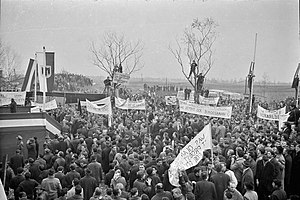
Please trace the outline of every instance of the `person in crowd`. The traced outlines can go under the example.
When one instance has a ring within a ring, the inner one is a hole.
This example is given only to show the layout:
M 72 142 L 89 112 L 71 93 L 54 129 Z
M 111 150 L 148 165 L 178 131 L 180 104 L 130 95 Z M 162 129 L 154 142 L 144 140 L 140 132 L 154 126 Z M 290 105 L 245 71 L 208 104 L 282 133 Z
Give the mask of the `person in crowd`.
M 11 99 L 10 108 L 10 112 L 12 113 L 16 113 L 17 108 L 17 104 L 13 98 Z
M 241 182 L 242 187 L 241 191 L 242 190 L 241 194 L 245 195 L 246 190 L 244 186 L 247 183 L 252 183 L 250 184 L 254 185 L 254 177 L 252 169 L 251 168 L 250 169 L 251 165 L 250 161 L 246 160 L 243 163 L 243 172 Z
M 24 166 L 24 157 L 21 153 L 21 151 L 22 150 L 18 149 L 16 150 L 16 154 L 10 158 L 10 165 L 13 170 L 15 174 L 17 174 L 17 170 L 19 167 L 23 168 Z
M 80 179 L 80 184 L 82 187 L 83 188 L 84 200 L 89 200 L 92 196 L 96 187 L 98 186 L 95 178 L 91 176 L 91 172 L 90 169 L 87 168 L 85 171 L 85 175 L 84 177 Z M 76 187 L 75 190 L 76 192 Z
M 230 182 L 230 177 L 226 174 L 222 172 L 223 167 L 224 163 L 217 163 L 215 169 L 216 167 L 217 174 L 211 177 L 211 181 L 215 184 L 217 197 L 217 200 L 222 200 L 223 198 L 225 189 L 227 188 Z
M 75 194 L 72 196 L 67 198 L 67 200 L 83 200 L 84 198 L 83 199 L 81 192 L 82 194 L 82 187 L 80 185 L 76 185 L 75 190 Z
M 156 193 L 151 199 L 152 200 L 159 200 L 164 198 L 165 196 L 166 198 L 166 200 L 173 200 L 173 196 L 172 196 L 171 192 L 167 191 L 164 191 L 163 186 L 163 184 L 162 183 L 158 183 L 155 187 Z
M 80 182 L 79 179 L 75 178 L 74 179 L 72 182 L 72 188 L 71 189 L 67 191 L 66 197 L 68 198 L 74 196 L 75 194 L 75 189 L 77 185 L 79 185 Z M 83 192 L 81 192 L 80 195 L 83 199 Z
M 254 192 L 254 184 L 250 182 L 246 182 L 244 185 L 244 187 L 246 191 L 244 195 L 244 200 L 258 200 L 258 196 L 256 192 L 255 190 Z
M 15 177 L 12 178 L 9 185 L 10 188 L 13 189 L 14 193 L 15 200 L 19 200 L 19 194 L 17 193 L 17 189 L 20 183 L 25 180 L 24 176 L 22 175 L 23 171 L 23 168 L 21 167 L 19 167 L 16 172 L 17 172 Z
M 87 168 L 91 171 L 91 175 L 96 179 L 97 183 L 97 185 L 99 185 L 103 179 L 103 172 L 102 167 L 100 163 L 96 161 L 96 156 L 92 155 L 94 156 L 91 156 L 91 161 L 87 166 Z
M 215 184 L 209 181 L 208 180 L 208 176 L 206 171 L 202 171 L 204 172 L 201 172 L 201 178 L 202 180 L 197 182 L 195 186 L 195 197 L 196 199 L 207 200 L 217 200 L 217 195 L 215 187 Z
M 30 172 L 26 172 L 25 175 L 25 180 L 22 181 L 19 185 L 16 191 L 16 195 L 17 193 L 20 197 L 20 192 L 25 192 L 28 199 L 34 199 L 34 190 L 39 184 L 38 182 L 33 179 L 29 178 L 31 177 L 31 173 Z
M 287 200 L 287 196 L 285 191 L 283 190 L 282 185 L 282 181 L 277 179 L 275 179 L 274 181 L 273 179 L 272 185 L 274 189 L 271 195 L 269 196 L 270 200 Z
M 224 192 L 224 200 L 242 200 L 244 199 L 240 192 L 235 188 L 234 187 L 233 185 L 229 184 L 227 189 Z
M 49 170 L 48 178 L 43 179 L 41 185 L 42 189 L 44 189 L 48 194 L 48 198 L 49 200 L 53 200 L 58 197 L 59 192 L 62 190 L 62 187 L 59 179 L 54 177 L 54 175 L 55 171 L 52 169 Z

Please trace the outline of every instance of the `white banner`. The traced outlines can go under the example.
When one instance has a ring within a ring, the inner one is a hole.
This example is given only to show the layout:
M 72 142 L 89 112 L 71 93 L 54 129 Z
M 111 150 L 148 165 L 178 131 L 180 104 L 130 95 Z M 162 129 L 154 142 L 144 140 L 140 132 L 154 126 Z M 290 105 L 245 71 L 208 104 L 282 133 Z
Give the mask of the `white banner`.
M 212 148 L 212 144 L 211 125 L 209 124 L 204 127 L 202 131 L 195 136 L 186 146 L 182 149 L 173 162 L 172 162 L 168 171 L 169 179 L 170 183 L 175 186 L 179 186 L 179 179 L 178 172 L 184 170 L 186 170 L 198 164 L 201 159 L 202 159 L 203 153 L 204 150 Z
M 199 96 L 199 104 L 206 105 L 217 105 L 218 101 L 219 101 L 219 97 L 212 97 L 206 98 L 200 95 Z
M 110 101 L 110 97 L 106 97 L 106 98 L 94 101 L 89 101 L 92 103 L 96 105 L 103 104 L 108 104 Z M 80 101 L 80 105 L 86 107 L 86 101 Z
M 125 84 L 128 83 L 129 79 L 130 79 L 130 75 L 128 74 L 117 72 L 115 72 L 113 79 L 113 83 Z
M 193 114 L 208 116 L 213 117 L 223 118 L 230 119 L 231 117 L 232 111 L 232 107 L 219 107 L 207 106 L 191 103 L 190 103 L 186 101 L 179 100 L 179 104 L 180 110 L 181 112 L 185 112 Z
M 177 97 L 175 96 L 165 96 L 166 105 L 177 105 Z
M 87 111 L 93 113 L 97 114 L 112 115 L 112 110 L 110 101 L 108 101 L 110 102 L 101 106 L 98 106 L 95 104 L 86 99 L 86 101 Z
M 55 109 L 57 108 L 57 104 L 55 99 L 52 99 L 54 100 L 45 103 L 45 110 L 50 110 Z M 36 107 L 36 109 L 33 109 L 33 112 L 37 111 L 39 109 L 37 108 L 42 109 L 43 109 L 43 104 L 39 103 L 31 102 L 31 105 Z
M 0 106 L 5 105 L 9 105 L 11 103 L 11 99 L 13 98 L 17 104 L 18 105 L 23 105 L 25 104 L 26 92 L 26 91 L 24 92 L 0 92 Z
M 115 97 L 115 106 L 120 109 L 131 110 L 146 110 L 146 106 L 145 99 L 138 101 L 130 101 L 129 99 L 125 100 L 120 98 Z
M 285 114 L 286 111 L 286 107 L 284 107 L 280 109 L 271 111 L 269 110 L 267 110 L 258 105 L 257 113 L 257 117 L 263 119 L 270 120 L 279 121 L 279 116 Z

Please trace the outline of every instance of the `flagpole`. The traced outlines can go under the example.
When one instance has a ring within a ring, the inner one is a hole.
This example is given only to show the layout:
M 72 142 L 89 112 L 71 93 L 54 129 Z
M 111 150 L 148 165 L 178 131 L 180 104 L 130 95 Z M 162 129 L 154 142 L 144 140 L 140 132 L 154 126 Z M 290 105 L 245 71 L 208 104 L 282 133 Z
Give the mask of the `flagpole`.
M 251 87 L 250 91 L 249 95 L 250 93 L 250 98 L 249 98 L 250 100 L 249 105 L 250 103 L 249 108 L 249 114 L 253 113 L 252 112 L 252 106 L 253 96 L 252 98 L 253 94 L 253 90 L 254 86 L 253 88 L 254 83 L 253 85 L 254 81 L 254 70 L 255 60 L 256 52 L 257 38 L 257 34 L 256 32 L 255 39 L 254 53 L 253 60 L 253 67 L 251 75 L 250 73 L 251 77 L 250 76 L 251 80 Z
M 37 70 L 38 72 L 37 63 L 37 53 L 35 53 L 34 65 L 35 69 L 35 81 L 34 96 L 34 102 L 37 102 Z
M 43 94 L 43 111 L 45 112 L 46 94 L 46 51 L 44 46 L 43 48 L 43 68 L 44 66 L 43 72 L 43 76 L 42 74 L 44 83 Z

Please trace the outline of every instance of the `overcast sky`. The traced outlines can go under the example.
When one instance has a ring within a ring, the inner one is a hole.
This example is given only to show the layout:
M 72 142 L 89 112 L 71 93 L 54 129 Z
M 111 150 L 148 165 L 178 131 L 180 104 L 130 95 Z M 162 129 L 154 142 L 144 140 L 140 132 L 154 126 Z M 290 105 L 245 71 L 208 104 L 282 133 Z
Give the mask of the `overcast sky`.
M 2 0 L 1 11 L 1 27 L 0 31 L 1 39 L 19 54 L 21 59 L 21 69 L 25 71 L 29 58 L 33 58 L 35 51 L 41 51 L 44 45 L 47 50 L 56 52 L 56 73 L 64 69 L 70 72 L 88 75 L 107 75 L 92 64 L 89 49 L 90 42 L 99 40 L 106 31 L 114 31 L 123 34 L 130 40 L 141 40 L 144 44 L 144 48 L 142 60 L 145 65 L 143 69 L 133 76 L 171 78 L 183 78 L 178 64 L 168 49 L 169 44 L 182 35 L 185 28 L 190 25 L 193 19 L 198 18 L 212 17 L 219 25 L 217 29 L 218 37 L 215 44 L 214 65 L 207 78 L 228 79 L 238 79 L 243 78 L 247 75 L 250 63 L 253 57 L 255 32 L 258 35 L 255 72 L 257 80 L 262 79 L 263 73 L 267 74 L 270 81 L 290 82 L 300 59 L 299 26 L 299 9 L 298 0 L 205 0 L 148 0 L 57 0 Z

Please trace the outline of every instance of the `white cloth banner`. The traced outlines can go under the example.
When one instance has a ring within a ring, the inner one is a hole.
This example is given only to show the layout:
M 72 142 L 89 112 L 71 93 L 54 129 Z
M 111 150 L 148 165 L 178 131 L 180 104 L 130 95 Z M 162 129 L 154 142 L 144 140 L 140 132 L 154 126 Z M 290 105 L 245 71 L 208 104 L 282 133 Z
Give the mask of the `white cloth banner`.
M 180 110 L 181 112 L 185 112 L 193 114 L 202 115 L 206 116 L 222 118 L 229 119 L 231 118 L 232 111 L 232 107 L 220 107 L 206 106 L 192 103 L 185 101 L 179 100 L 179 104 Z
M 257 117 L 263 119 L 270 120 L 279 121 L 279 116 L 285 114 L 286 111 L 286 107 L 284 107 L 280 109 L 271 111 L 269 110 L 267 110 L 258 105 L 257 113 Z
M 11 103 L 11 99 L 13 98 L 17 104 L 18 105 L 23 105 L 25 104 L 26 92 L 26 91 L 24 92 L 0 92 L 0 106 L 5 105 L 9 105 Z
M 210 123 L 203 128 L 203 130 L 196 135 L 180 152 L 175 159 L 171 164 L 168 172 L 169 178 L 170 183 L 175 186 L 179 186 L 179 177 L 178 172 L 184 170 L 186 170 L 198 164 L 199 162 L 202 158 L 204 150 L 211 149 L 212 147 L 212 142 L 211 127 Z
M 45 110 L 50 110 L 58 108 L 57 104 L 55 99 L 52 99 L 54 100 L 45 103 Z M 35 108 L 43 109 L 43 104 L 39 103 L 31 102 L 31 105 L 37 107 Z M 36 112 L 37 110 L 38 109 L 33 109 L 33 112 Z
M 107 104 L 111 101 L 110 98 L 111 97 L 106 97 L 106 98 L 94 101 L 89 101 L 92 103 L 96 105 L 103 104 Z M 86 106 L 86 101 L 80 101 L 80 105 L 83 106 L 87 107 Z
M 117 72 L 115 72 L 113 79 L 113 83 L 125 84 L 128 83 L 129 79 L 130 79 L 130 75 L 128 74 Z
M 97 114 L 112 115 L 112 110 L 110 100 L 108 103 L 101 106 L 98 106 L 95 104 L 86 99 L 86 101 L 87 111 L 93 113 Z
M 206 98 L 200 95 L 199 96 L 199 104 L 208 105 L 217 105 L 219 100 L 219 97 L 212 97 Z
M 146 110 L 146 106 L 145 99 L 138 101 L 130 101 L 129 99 L 125 100 L 120 98 L 116 98 L 115 96 L 115 106 L 120 109 L 131 110 Z
M 175 96 L 165 96 L 166 105 L 177 105 L 177 97 Z

